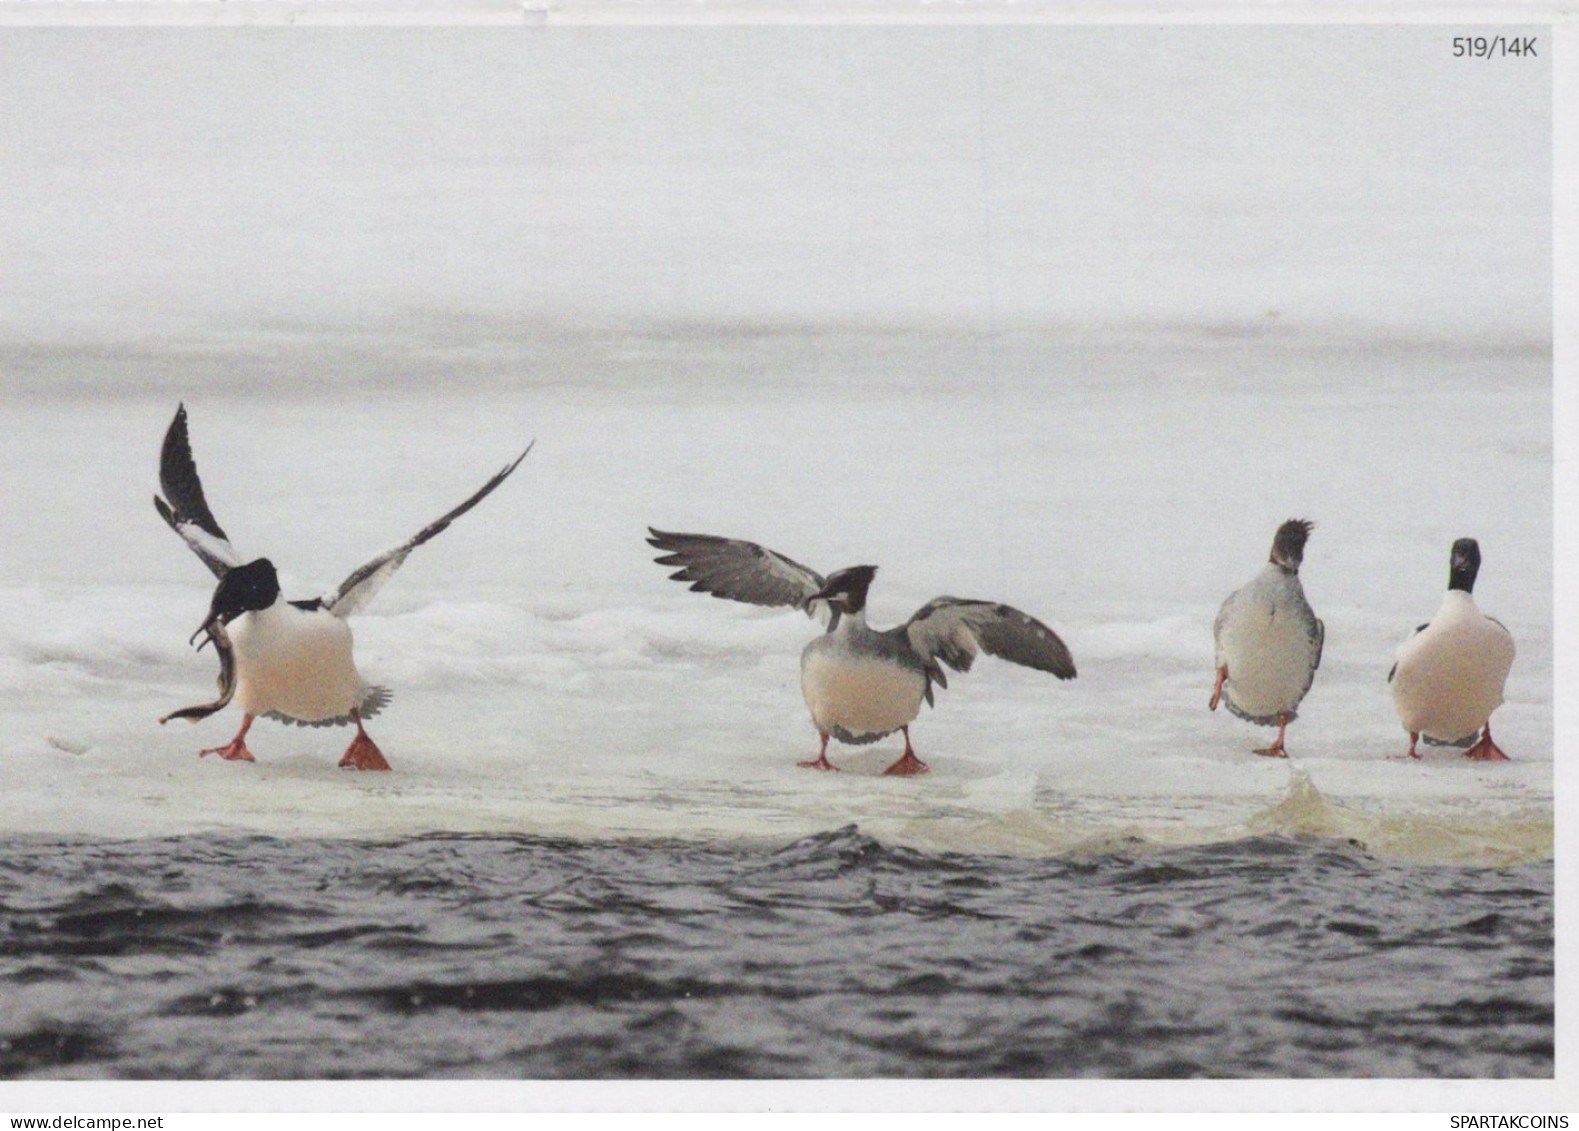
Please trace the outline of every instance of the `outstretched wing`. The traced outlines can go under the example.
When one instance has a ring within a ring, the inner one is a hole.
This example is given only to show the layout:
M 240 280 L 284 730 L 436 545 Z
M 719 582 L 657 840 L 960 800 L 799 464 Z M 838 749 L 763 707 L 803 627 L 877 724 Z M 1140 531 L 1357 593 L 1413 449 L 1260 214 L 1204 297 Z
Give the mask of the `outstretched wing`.
M 1007 605 L 944 596 L 926 603 L 904 626 L 905 635 L 925 665 L 930 680 L 945 688 L 947 684 L 942 663 L 960 672 L 968 671 L 979 651 L 1051 674 L 1062 680 L 1075 678 L 1076 668 L 1067 646 L 1051 629 L 1029 615 Z
M 332 592 L 319 599 L 318 605 L 342 618 L 350 616 L 366 604 L 383 584 L 404 562 L 412 550 L 444 531 L 453 521 L 474 507 L 501 484 L 516 468 L 535 445 L 534 440 L 522 454 L 492 477 L 477 491 L 460 504 L 404 542 L 373 559 L 353 572 Z
M 690 590 L 756 605 L 794 607 L 825 620 L 829 609 L 826 601 L 816 602 L 816 609 L 807 605 L 808 600 L 823 588 L 826 579 L 815 571 L 755 543 L 709 535 L 674 533 L 649 528 L 648 544 L 669 553 L 654 560 L 661 565 L 682 567 L 669 576 L 674 580 L 691 583 Z
M 159 514 L 219 579 L 242 562 L 227 536 L 215 519 L 206 501 L 190 447 L 186 413 L 182 403 L 166 433 L 161 451 L 160 486 L 164 497 L 154 496 L 154 503 Z

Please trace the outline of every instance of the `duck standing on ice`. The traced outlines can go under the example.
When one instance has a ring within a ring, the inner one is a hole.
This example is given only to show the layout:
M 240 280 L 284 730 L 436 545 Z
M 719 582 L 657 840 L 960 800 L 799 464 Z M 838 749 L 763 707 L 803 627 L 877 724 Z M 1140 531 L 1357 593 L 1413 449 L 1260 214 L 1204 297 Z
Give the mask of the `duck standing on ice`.
M 1299 577 L 1304 548 L 1314 524 L 1308 520 L 1292 519 L 1283 523 L 1276 532 L 1268 564 L 1249 582 L 1225 599 L 1214 624 L 1216 679 L 1208 708 L 1215 710 L 1221 699 L 1233 714 L 1253 724 L 1278 727 L 1278 735 L 1270 746 L 1254 750 L 1260 756 L 1287 757 L 1284 741 L 1287 724 L 1296 718 L 1297 708 L 1311 686 L 1322 655 L 1325 628 L 1307 602 Z
M 1512 634 L 1499 622 L 1481 613 L 1472 596 L 1481 560 L 1477 540 L 1461 537 L 1452 545 L 1448 588 L 1436 615 L 1400 646 L 1389 678 L 1401 722 L 1411 737 L 1407 756 L 1419 758 L 1416 746 L 1422 736 L 1434 744 L 1467 747 L 1466 758 L 1502 762 L 1509 759 L 1492 740 L 1488 717 L 1503 701 L 1503 689 L 1516 653 Z
M 798 765 L 825 771 L 838 770 L 825 757 L 830 736 L 848 744 L 865 745 L 900 730 L 905 738 L 904 754 L 883 772 L 894 776 L 925 773 L 930 768 L 915 755 L 908 731 L 923 702 L 933 704 L 933 686 L 947 687 L 943 665 L 967 672 L 980 651 L 1069 680 L 1077 674 L 1068 648 L 1052 630 L 1023 612 L 1002 604 L 943 596 L 927 603 L 903 625 L 880 631 L 867 626 L 865 612 L 867 595 L 877 567 L 866 565 L 842 569 L 826 577 L 758 544 L 708 535 L 669 533 L 650 528 L 649 544 L 668 553 L 656 559 L 660 565 L 681 567 L 670 578 L 689 583 L 692 590 L 757 605 L 795 607 L 824 620 L 828 630 L 804 648 L 801 667 L 802 692 L 821 740 L 818 757 Z
M 193 636 L 204 635 L 220 655 L 219 697 L 214 702 L 177 711 L 160 719 L 185 718 L 195 722 L 219 711 L 235 697 L 244 713 L 240 728 L 229 744 L 200 751 L 228 760 L 255 761 L 243 740 L 257 715 L 295 724 L 318 726 L 354 724 L 357 732 L 339 764 L 360 770 L 389 770 L 389 764 L 363 728 L 363 719 L 377 713 L 391 698 L 387 689 L 366 685 L 354 665 L 348 616 L 364 605 L 416 547 L 433 538 L 499 486 L 524 459 L 526 452 L 502 469 L 469 498 L 412 537 L 354 571 L 334 592 L 309 600 L 287 601 L 282 597 L 275 567 L 266 557 L 243 563 L 207 505 L 190 448 L 184 405 L 179 407 L 163 441 L 159 482 L 165 497 L 154 496 L 157 512 L 219 579 L 208 615 Z

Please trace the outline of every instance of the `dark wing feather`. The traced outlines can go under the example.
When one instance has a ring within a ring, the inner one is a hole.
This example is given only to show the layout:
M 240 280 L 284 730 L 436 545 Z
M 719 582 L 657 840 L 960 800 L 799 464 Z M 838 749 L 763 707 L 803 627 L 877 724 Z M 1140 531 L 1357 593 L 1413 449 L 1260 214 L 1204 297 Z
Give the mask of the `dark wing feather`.
M 942 665 L 968 672 L 978 651 L 1055 675 L 1058 679 L 1073 679 L 1077 672 L 1067 645 L 1049 628 L 1024 612 L 1002 604 L 942 596 L 927 603 L 904 626 L 905 635 L 926 666 L 930 680 L 946 687 Z
M 478 490 L 460 504 L 421 530 L 417 534 L 358 568 L 333 591 L 320 599 L 321 606 L 341 618 L 348 617 L 366 604 L 383 584 L 404 562 L 412 550 L 441 533 L 456 519 L 474 507 L 501 484 L 516 469 L 535 444 L 534 440 L 522 454 L 492 477 Z
M 190 447 L 184 404 L 180 406 L 166 433 L 161 450 L 160 485 L 164 497 L 155 496 L 154 503 L 161 517 L 189 546 L 215 576 L 220 578 L 242 562 L 207 504 Z
M 691 590 L 755 605 L 795 607 L 815 616 L 818 611 L 808 607 L 806 601 L 824 587 L 824 576 L 780 554 L 750 542 L 708 535 L 665 532 L 649 527 L 648 544 L 669 553 L 655 559 L 659 565 L 681 567 L 669 576 L 674 580 L 690 583 Z
M 357 716 L 364 720 L 376 716 L 392 701 L 393 695 L 391 690 L 381 685 L 363 688 L 362 697 L 357 707 Z M 351 714 L 316 720 L 304 720 L 276 711 L 263 712 L 262 717 L 299 727 L 321 728 L 348 725 L 357 721 Z
M 1397 669 L 1396 661 L 1388 673 L 1387 682 L 1391 683 L 1395 677 Z M 1411 640 L 1413 635 L 1417 635 L 1429 627 L 1429 623 L 1418 625 L 1411 635 Z

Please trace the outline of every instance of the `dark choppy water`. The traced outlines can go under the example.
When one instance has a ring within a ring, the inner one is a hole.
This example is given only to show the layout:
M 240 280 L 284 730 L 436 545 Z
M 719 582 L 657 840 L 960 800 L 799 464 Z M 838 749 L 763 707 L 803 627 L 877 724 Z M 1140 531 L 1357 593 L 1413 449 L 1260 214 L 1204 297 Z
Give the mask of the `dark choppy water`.
M 1347 843 L 1267 837 L 1189 849 L 1038 859 L 926 854 L 883 846 L 850 828 L 781 847 L 436 836 L 393 843 L 190 837 L 132 842 L 16 840 L 0 843 L 0 1076 L 118 1078 L 1096 1076 L 1551 1076 L 1553 1069 L 1553 871 L 1549 862 L 1495 870 L 1382 863 Z

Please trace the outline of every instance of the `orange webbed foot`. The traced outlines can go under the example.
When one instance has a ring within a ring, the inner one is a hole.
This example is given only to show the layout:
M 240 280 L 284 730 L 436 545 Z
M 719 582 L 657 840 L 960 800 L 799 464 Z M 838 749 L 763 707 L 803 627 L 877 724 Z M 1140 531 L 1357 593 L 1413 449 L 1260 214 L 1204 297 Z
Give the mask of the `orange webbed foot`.
M 212 754 L 218 755 L 221 759 L 252 762 L 256 760 L 241 738 L 237 737 L 229 743 L 218 747 L 200 749 L 199 754 L 200 758 Z
M 919 759 L 912 751 L 907 749 L 899 759 L 884 770 L 884 775 L 901 776 L 910 776 L 922 774 L 929 772 L 930 768 L 927 764 Z

